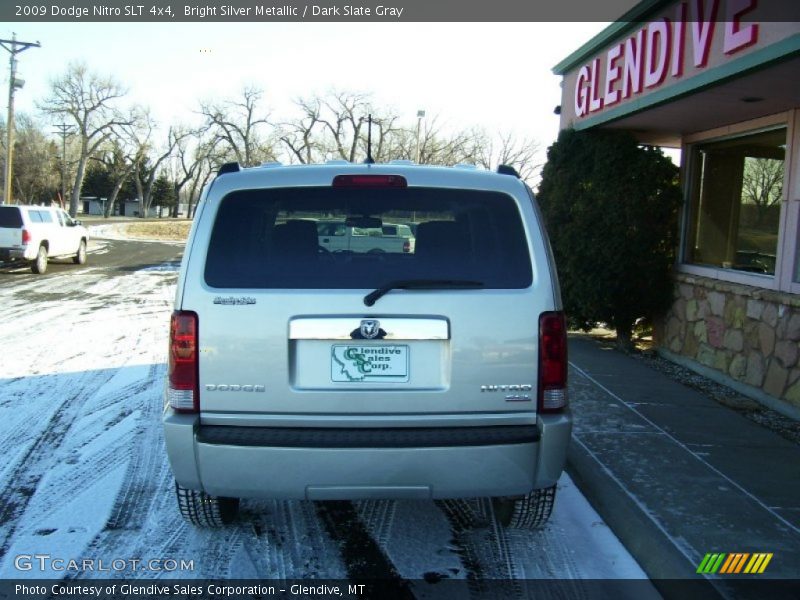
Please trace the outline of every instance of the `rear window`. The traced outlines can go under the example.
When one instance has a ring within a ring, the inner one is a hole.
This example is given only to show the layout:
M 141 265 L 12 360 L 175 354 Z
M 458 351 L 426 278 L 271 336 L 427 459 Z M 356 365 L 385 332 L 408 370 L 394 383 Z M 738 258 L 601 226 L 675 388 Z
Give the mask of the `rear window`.
M 214 288 L 261 288 L 348 289 L 376 288 L 396 279 L 465 279 L 479 281 L 489 288 L 516 289 L 529 287 L 533 281 L 526 236 L 516 202 L 503 193 L 438 188 L 360 189 L 321 187 L 250 190 L 231 193 L 222 200 L 213 228 L 205 266 L 205 283 Z
M 4 207 L 0 206 L 0 227 L 5 228 L 19 228 L 23 226 L 23 223 L 19 208 L 15 207 Z

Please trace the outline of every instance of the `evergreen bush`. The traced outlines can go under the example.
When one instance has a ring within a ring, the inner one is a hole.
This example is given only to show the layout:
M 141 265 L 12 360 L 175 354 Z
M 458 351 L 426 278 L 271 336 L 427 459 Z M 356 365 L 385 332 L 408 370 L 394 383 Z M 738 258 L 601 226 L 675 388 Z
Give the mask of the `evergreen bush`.
M 549 149 L 537 198 L 544 214 L 558 269 L 565 309 L 572 325 L 588 330 L 600 321 L 614 328 L 620 345 L 629 347 L 634 322 L 640 318 L 652 319 L 668 308 L 672 299 L 672 271 L 677 245 L 677 218 L 681 200 L 677 167 L 657 148 L 642 146 L 627 132 L 608 130 L 582 131 L 562 130 L 557 140 Z

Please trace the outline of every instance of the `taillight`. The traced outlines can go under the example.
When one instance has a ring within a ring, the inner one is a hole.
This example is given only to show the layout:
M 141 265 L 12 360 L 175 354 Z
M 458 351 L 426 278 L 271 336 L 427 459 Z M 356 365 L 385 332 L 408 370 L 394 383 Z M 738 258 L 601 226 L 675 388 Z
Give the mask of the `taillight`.
M 31 242 L 31 236 L 29 231 L 23 228 L 22 233 L 22 243 L 23 245 L 28 244 Z
M 366 188 L 403 188 L 407 187 L 407 182 L 404 177 L 396 175 L 355 174 L 351 175 L 339 175 L 335 176 L 332 182 L 333 187 Z
M 539 320 L 539 371 L 538 394 L 538 412 L 547 413 L 559 412 L 565 409 L 567 405 L 567 349 L 566 320 L 563 312 L 554 311 L 541 313 Z
M 403 244 L 403 253 L 410 253 L 411 249 L 411 246 L 410 242 L 411 241 L 406 239 Z
M 171 316 L 168 370 L 168 402 L 173 409 L 180 412 L 195 412 L 199 411 L 198 372 L 198 318 L 196 313 L 187 311 L 176 311 Z

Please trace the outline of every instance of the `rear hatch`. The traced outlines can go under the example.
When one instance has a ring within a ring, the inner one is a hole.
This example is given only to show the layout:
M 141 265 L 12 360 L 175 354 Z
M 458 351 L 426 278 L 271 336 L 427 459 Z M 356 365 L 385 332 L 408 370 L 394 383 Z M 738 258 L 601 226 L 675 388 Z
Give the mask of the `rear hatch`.
M 501 192 L 398 186 L 379 188 L 344 185 L 323 187 L 250 190 L 230 193 L 219 203 L 204 265 L 202 290 L 196 288 L 185 308 L 199 312 L 199 404 L 204 415 L 268 415 L 294 425 L 296 417 L 365 417 L 373 423 L 400 415 L 497 415 L 535 411 L 539 313 L 554 308 L 549 276 L 534 281 L 534 273 L 544 265 L 531 265 L 531 234 L 524 226 L 523 207 L 511 196 Z M 415 225 L 415 249 L 381 252 L 327 251 L 320 243 L 320 221 L 336 220 L 365 229 L 380 228 L 382 223 Z
M 0 206 L 0 248 L 5 248 L 18 247 L 22 245 L 22 240 L 23 222 L 20 209 L 14 206 Z

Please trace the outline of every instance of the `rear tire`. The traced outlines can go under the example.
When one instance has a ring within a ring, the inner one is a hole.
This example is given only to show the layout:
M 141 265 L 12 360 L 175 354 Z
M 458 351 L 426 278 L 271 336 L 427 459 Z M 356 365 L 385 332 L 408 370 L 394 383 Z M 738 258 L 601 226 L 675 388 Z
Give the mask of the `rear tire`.
M 76 264 L 82 265 L 86 263 L 87 259 L 86 244 L 86 240 L 81 240 L 79 247 L 77 252 L 73 258 L 73 262 Z
M 536 489 L 521 497 L 515 498 L 493 498 L 492 503 L 497 521 L 506 528 L 515 529 L 538 529 L 544 526 L 550 517 L 554 504 L 556 492 L 556 485 L 546 488 Z
M 212 497 L 204 492 L 185 488 L 176 482 L 176 497 L 181 516 L 190 523 L 198 527 L 215 528 L 223 527 L 233 522 L 238 514 L 239 504 L 239 498 Z
M 48 254 L 47 249 L 44 245 L 40 246 L 35 260 L 31 265 L 31 269 L 33 273 L 38 274 L 42 274 L 46 272 L 48 260 Z

